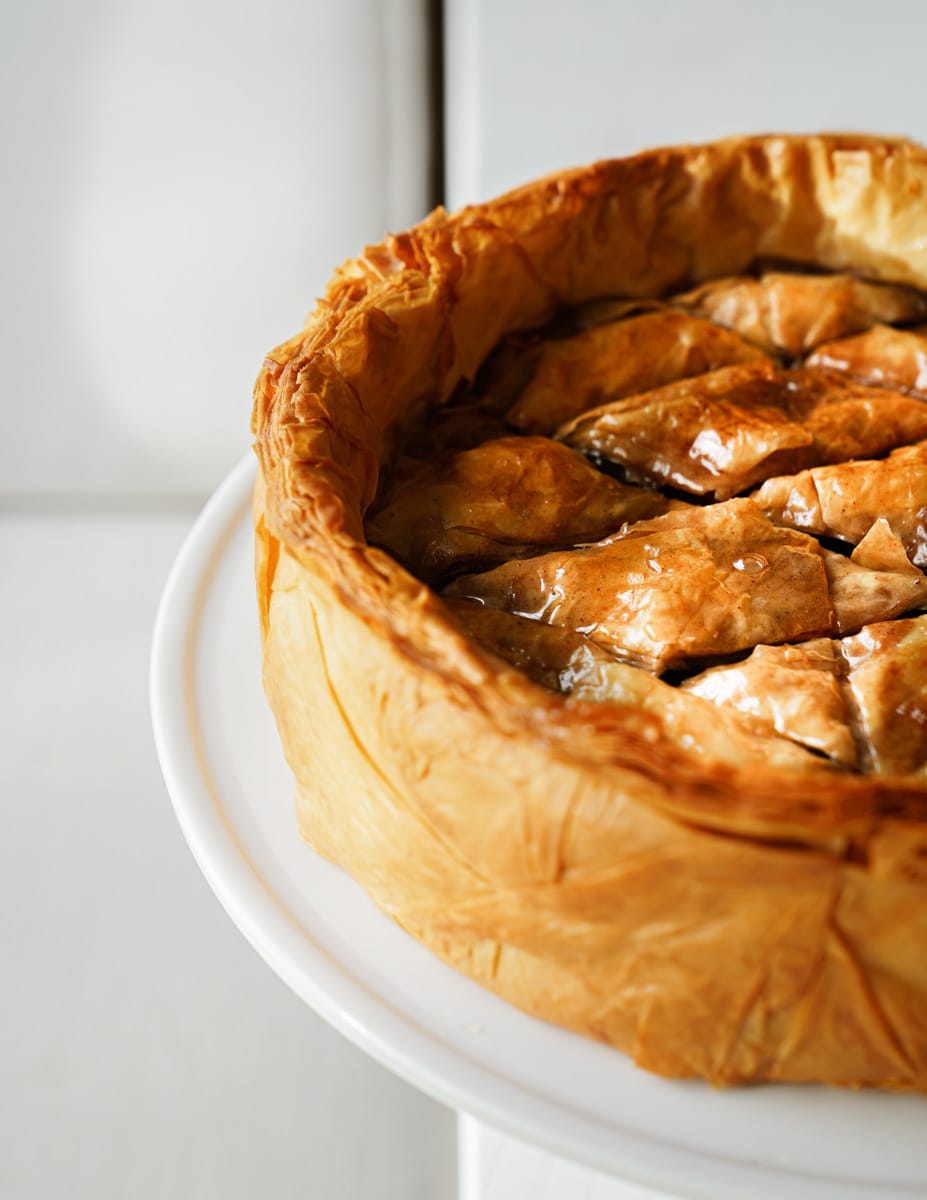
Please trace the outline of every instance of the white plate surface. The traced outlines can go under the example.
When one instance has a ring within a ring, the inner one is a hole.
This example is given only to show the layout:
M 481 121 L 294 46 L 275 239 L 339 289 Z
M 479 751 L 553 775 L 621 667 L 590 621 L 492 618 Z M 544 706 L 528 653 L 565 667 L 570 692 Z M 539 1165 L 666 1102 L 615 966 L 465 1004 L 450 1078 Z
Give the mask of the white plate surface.
M 266 961 L 312 1008 L 372 1056 L 431 1095 L 529 1141 L 626 1179 L 698 1200 L 888 1200 L 927 1196 L 927 1098 L 844 1092 L 821 1088 L 761 1087 L 722 1092 L 698 1083 L 672 1083 L 648 1076 L 615 1051 L 523 1015 L 446 967 L 375 909 L 351 878 L 307 849 L 296 832 L 291 782 L 263 696 L 253 579 L 250 498 L 255 469 L 249 456 L 215 493 L 192 531 L 166 585 L 155 631 L 151 682 L 154 729 L 162 767 L 181 827 L 200 866 L 231 917 Z

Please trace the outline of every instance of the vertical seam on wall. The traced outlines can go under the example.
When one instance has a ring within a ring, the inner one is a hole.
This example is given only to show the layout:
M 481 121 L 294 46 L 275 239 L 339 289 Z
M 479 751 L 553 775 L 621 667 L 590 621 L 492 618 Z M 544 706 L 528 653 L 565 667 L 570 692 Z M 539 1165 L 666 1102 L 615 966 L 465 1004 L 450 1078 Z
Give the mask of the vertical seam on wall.
M 427 0 L 428 46 L 428 94 L 430 119 L 428 177 L 429 202 L 431 207 L 446 204 L 446 108 L 444 0 Z
M 435 119 L 432 111 L 431 0 L 376 0 L 382 75 L 382 113 L 378 114 L 384 148 L 382 180 L 384 221 L 383 232 L 392 227 L 402 228 L 424 216 L 433 199 L 430 175 L 430 166 Z
M 379 189 L 380 212 L 379 235 L 385 233 L 389 225 L 392 202 L 391 174 L 393 123 L 391 111 L 391 78 L 394 70 L 391 55 L 393 49 L 388 34 L 386 9 L 391 0 L 378 0 L 370 6 L 376 15 L 381 77 L 381 104 L 376 119 L 379 129 L 376 141 L 379 148 L 379 159 L 376 185 Z
M 445 46 L 444 69 L 445 125 L 445 187 L 447 203 L 454 207 L 481 199 L 481 92 L 479 84 L 480 60 L 480 0 L 448 0 L 444 8 L 444 34 Z

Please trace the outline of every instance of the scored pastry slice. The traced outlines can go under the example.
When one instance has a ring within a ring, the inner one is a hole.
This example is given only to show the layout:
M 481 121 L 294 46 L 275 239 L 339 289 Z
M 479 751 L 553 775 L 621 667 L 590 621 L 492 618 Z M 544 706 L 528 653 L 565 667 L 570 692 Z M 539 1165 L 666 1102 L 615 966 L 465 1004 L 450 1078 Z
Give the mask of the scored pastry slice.
M 894 560 L 883 570 L 823 550 L 813 537 L 773 525 L 749 498 L 703 507 L 691 507 L 639 523 L 622 533 L 590 547 L 510 562 L 482 574 L 463 576 L 450 585 L 446 594 L 470 599 L 551 624 L 571 627 L 632 663 L 658 672 L 703 659 L 733 654 L 761 643 L 778 643 L 844 631 L 909 610 L 921 601 L 923 576 L 908 563 L 903 571 Z
M 775 473 L 795 469 L 812 461 L 813 437 L 809 430 L 790 420 L 779 405 L 785 386 L 775 366 L 769 361 L 726 367 L 592 409 L 557 429 L 556 436 L 568 445 L 620 464 L 633 477 L 699 494 L 713 493 L 722 500 Z
M 848 767 L 857 767 L 859 757 L 840 680 L 842 664 L 837 643 L 830 638 L 818 638 L 794 645 L 758 645 L 744 661 L 710 668 L 682 682 L 681 689 L 726 709 L 730 708 L 748 715 L 782 736 L 825 754 Z
M 866 384 L 823 369 L 797 369 L 783 372 L 785 387 L 782 404 L 789 416 L 809 431 L 814 441 L 811 465 L 837 463 L 853 458 L 872 457 L 927 437 L 927 404 L 922 399 L 890 388 Z
M 367 537 L 372 544 L 385 548 L 421 579 L 432 584 L 453 571 L 502 562 L 524 554 L 598 540 L 624 525 L 680 506 L 659 493 L 621 483 L 592 467 L 581 455 L 550 439 L 534 437 L 508 437 L 485 442 L 474 448 L 447 454 L 395 475 L 395 481 L 386 487 L 367 519 Z
M 845 373 L 857 379 L 878 385 L 884 385 L 927 397 L 927 332 L 923 328 L 904 330 L 880 324 L 861 334 L 820 345 L 806 360 L 806 365 Z
M 536 682 L 552 691 L 563 691 L 562 674 L 585 646 L 594 654 L 607 659 L 612 657 L 574 630 L 527 619 L 500 609 L 491 608 L 469 600 L 458 599 L 445 595 L 444 603 L 456 622 L 474 642 L 526 674 Z
M 537 682 L 550 689 L 570 694 L 574 700 L 620 705 L 658 720 L 665 735 L 683 747 L 712 759 L 748 766 L 773 765 L 809 771 L 824 769 L 829 765 L 786 738 L 770 737 L 766 723 L 734 709 L 721 711 L 708 699 L 676 689 L 642 669 L 621 662 L 599 646 L 573 631 L 460 600 L 445 600 L 454 618 L 480 646 L 527 673 Z
M 893 617 L 927 603 L 922 572 L 909 559 L 902 543 L 884 518 L 879 518 L 849 557 L 821 548 L 834 610 L 834 631 L 840 634 L 851 632 L 870 622 Z
M 725 708 L 732 708 L 770 726 L 783 736 L 829 755 L 839 762 L 874 774 L 905 775 L 927 771 L 927 615 L 865 625 L 858 634 L 838 640 L 816 639 L 796 646 L 758 646 L 744 662 L 711 668 L 681 684 L 683 689 Z
M 795 359 L 824 341 L 867 330 L 876 323 L 910 322 L 927 318 L 927 302 L 922 294 L 903 286 L 868 282 L 847 274 L 822 275 L 769 271 L 757 278 L 750 276 L 729 277 L 711 281 L 672 299 L 671 303 L 737 332 L 741 336 L 770 351 L 782 352 Z
M 532 350 L 531 372 L 520 395 L 506 412 L 506 421 L 526 433 L 547 434 L 586 410 L 607 401 L 645 391 L 728 364 L 764 360 L 765 354 L 733 333 L 704 320 L 677 311 L 659 310 L 600 325 L 570 337 L 549 341 Z
M 866 626 L 855 636 L 842 639 L 841 652 L 848 666 L 848 679 L 867 767 L 872 772 L 886 775 L 927 774 L 927 615 Z
M 775 474 L 862 455 L 867 457 L 927 436 L 927 403 L 899 392 L 863 385 L 830 372 L 804 370 L 783 371 L 768 361 L 726 367 L 592 409 L 557 429 L 556 436 L 567 444 L 621 465 L 630 477 L 703 495 L 711 492 L 722 501 Z
M 880 518 L 884 518 L 904 546 L 913 564 L 922 567 L 927 561 L 927 441 L 915 445 L 897 449 L 883 460 L 863 460 L 813 468 L 795 475 L 768 479 L 754 494 L 755 502 L 775 523 L 857 544 Z

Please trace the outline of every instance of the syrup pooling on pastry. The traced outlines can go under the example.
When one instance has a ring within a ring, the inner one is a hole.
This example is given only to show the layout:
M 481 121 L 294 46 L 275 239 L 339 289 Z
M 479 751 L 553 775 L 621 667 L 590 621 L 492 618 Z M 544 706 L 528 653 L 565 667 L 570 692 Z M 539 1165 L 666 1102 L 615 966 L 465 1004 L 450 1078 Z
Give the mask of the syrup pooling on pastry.
M 774 763 L 808 770 L 821 769 L 822 765 L 792 741 L 776 738 L 771 748 L 769 722 L 758 720 L 745 708 L 728 707 L 720 713 L 712 701 L 671 686 L 654 676 L 619 661 L 600 646 L 574 631 L 460 600 L 448 599 L 447 603 L 456 621 L 486 650 L 525 672 L 544 686 L 562 692 L 580 701 L 618 705 L 658 716 L 668 736 L 686 749 L 723 757 L 746 766 Z M 851 754 L 855 750 L 848 728 L 840 727 L 849 740 Z
M 770 362 L 731 366 L 593 409 L 561 427 L 555 436 L 572 446 L 622 465 L 630 477 L 724 500 L 782 471 L 881 453 L 927 435 L 927 404 L 916 398 L 884 388 L 866 386 L 825 371 L 782 370 Z
M 822 548 L 815 538 L 773 525 L 749 498 L 703 507 L 693 507 L 640 523 L 594 546 L 509 562 L 485 573 L 462 577 L 449 586 L 447 594 L 474 600 L 552 624 L 575 629 L 630 662 L 658 672 L 736 653 L 760 644 L 799 641 L 825 633 L 843 632 L 908 610 L 922 601 L 923 577 L 897 546 L 907 570 L 888 554 L 873 563 L 849 560 Z
M 367 517 L 368 537 L 445 595 L 455 620 L 482 649 L 563 696 L 653 713 L 669 739 L 710 756 L 748 762 L 755 745 L 799 769 L 837 769 L 877 774 L 918 773 L 926 757 L 912 731 L 910 754 L 891 743 L 892 721 L 878 710 L 889 703 L 915 726 L 927 709 L 927 672 L 917 611 L 927 604 L 922 570 L 927 555 L 927 335 L 925 297 L 911 289 L 838 275 L 774 271 L 712 282 L 662 301 L 604 297 L 563 315 L 547 330 L 510 334 L 482 368 L 472 389 L 436 415 L 429 429 L 411 430 Z M 712 713 L 729 739 L 708 733 Z

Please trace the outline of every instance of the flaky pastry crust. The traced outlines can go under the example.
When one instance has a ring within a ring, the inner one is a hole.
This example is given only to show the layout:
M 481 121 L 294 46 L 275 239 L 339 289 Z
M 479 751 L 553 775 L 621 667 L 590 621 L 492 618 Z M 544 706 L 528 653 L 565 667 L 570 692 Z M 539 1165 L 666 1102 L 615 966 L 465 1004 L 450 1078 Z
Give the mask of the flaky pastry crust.
M 649 707 L 599 704 L 552 694 L 466 637 L 441 599 L 384 552 L 366 544 L 363 525 L 396 424 L 447 400 L 507 333 L 540 327 L 562 308 L 612 296 L 649 299 L 748 271 L 757 260 L 782 260 L 927 289 L 927 152 L 911 143 L 847 136 L 739 138 L 704 146 L 663 149 L 556 175 L 454 215 L 441 211 L 342 266 L 301 333 L 269 354 L 256 386 L 253 425 L 260 468 L 255 500 L 257 575 L 266 689 L 296 782 L 299 829 L 314 849 L 345 867 L 384 910 L 446 960 L 528 1012 L 609 1042 L 653 1072 L 726 1084 L 762 1079 L 927 1090 L 927 788 L 910 780 L 739 764 L 684 751 Z

